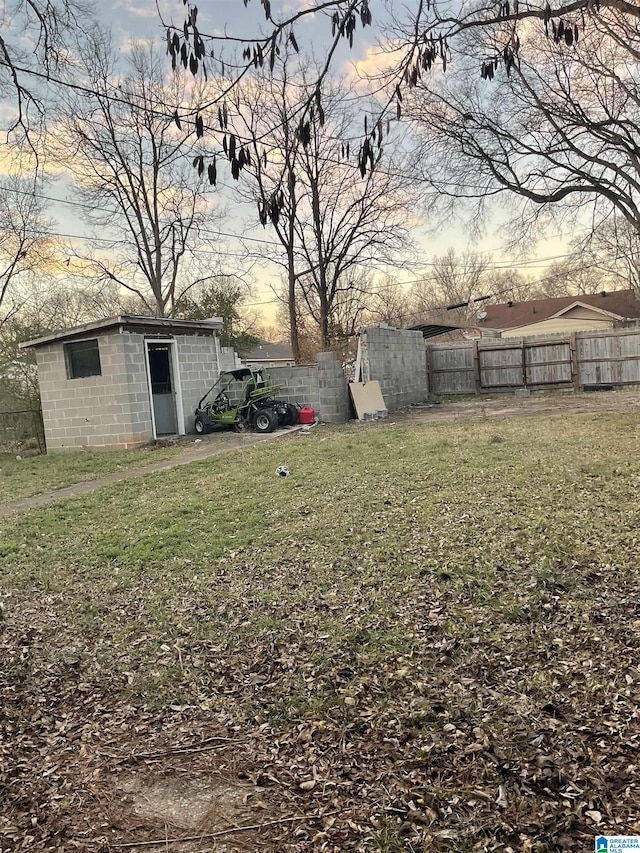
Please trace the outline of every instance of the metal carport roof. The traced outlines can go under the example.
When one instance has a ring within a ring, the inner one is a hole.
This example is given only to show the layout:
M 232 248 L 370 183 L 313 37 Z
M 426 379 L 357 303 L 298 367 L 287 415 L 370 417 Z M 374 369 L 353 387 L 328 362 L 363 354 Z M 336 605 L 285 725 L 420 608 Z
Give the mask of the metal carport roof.
M 445 325 L 430 323 L 425 323 L 423 324 L 418 324 L 407 328 L 409 329 L 422 332 L 424 339 L 429 338 L 450 332 L 459 330 L 464 327 L 449 325 Z

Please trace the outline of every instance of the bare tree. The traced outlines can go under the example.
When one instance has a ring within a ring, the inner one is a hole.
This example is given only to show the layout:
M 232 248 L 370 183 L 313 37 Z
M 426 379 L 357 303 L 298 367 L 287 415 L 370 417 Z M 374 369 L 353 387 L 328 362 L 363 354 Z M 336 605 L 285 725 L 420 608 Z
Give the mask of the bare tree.
M 595 290 L 632 288 L 640 300 L 640 231 L 626 220 L 620 217 L 612 216 L 590 233 L 586 239 L 574 241 L 575 251 L 581 255 L 584 265 L 593 270 L 599 275 L 601 286 Z
M 505 302 L 509 300 L 520 302 L 534 298 L 541 293 L 541 280 L 535 281 L 530 275 L 526 275 L 518 269 L 510 268 L 489 268 L 485 274 L 483 283 L 486 294 L 491 297 L 491 302 Z
M 12 102 L 14 109 L 10 115 L 7 131 L 9 137 L 15 132 L 30 141 L 31 114 L 34 109 L 41 125 L 45 110 L 45 103 L 39 82 L 50 80 L 53 74 L 67 67 L 70 55 L 69 47 L 75 41 L 78 32 L 86 27 L 91 17 L 91 5 L 80 0 L 17 0 L 9 4 L 3 4 L 0 14 L 0 95 Z
M 196 284 L 215 275 L 217 255 L 210 248 L 212 237 L 207 231 L 216 222 L 207 203 L 206 184 L 200 177 L 204 167 L 195 127 L 178 128 L 173 114 L 180 106 L 191 103 L 184 76 L 176 75 L 167 83 L 164 63 L 149 44 L 132 44 L 127 75 L 117 76 L 109 39 L 98 34 L 84 53 L 85 71 L 90 76 L 93 93 L 79 93 L 65 99 L 60 111 L 61 153 L 85 204 L 87 220 L 99 230 L 102 241 L 111 240 L 100 254 L 87 259 L 98 281 L 114 282 L 137 296 L 150 312 L 160 317 L 173 314 L 177 302 Z M 117 80 L 118 99 L 112 99 Z M 192 160 L 201 168 L 194 170 Z
M 45 216 L 40 198 L 36 192 L 33 182 L 15 175 L 5 178 L 0 189 L 0 326 L 16 312 L 24 301 L 20 288 L 37 270 L 43 271 L 52 260 L 55 253 L 54 243 L 49 234 L 51 223 Z
M 358 329 L 363 325 L 372 289 L 372 276 L 365 267 L 354 267 L 346 271 L 331 300 L 326 335 L 323 335 L 323 327 L 321 323 L 322 310 L 320 296 L 314 288 L 303 293 L 304 300 L 300 300 L 302 310 L 309 317 L 311 324 L 317 331 L 317 337 L 321 350 L 332 350 L 336 352 L 343 363 L 355 356 Z
M 543 276 L 536 281 L 530 282 L 529 289 L 535 295 L 552 297 L 570 295 L 593 294 L 605 291 L 632 289 L 640 299 L 640 244 L 637 230 L 625 220 L 621 220 L 617 217 L 611 217 L 594 231 L 590 231 L 584 236 L 575 237 L 570 244 L 571 251 L 563 258 L 551 264 Z
M 396 328 L 405 328 L 413 323 L 415 315 L 407 286 L 404 285 L 388 274 L 372 285 L 368 298 L 363 318 L 363 324 L 370 325 L 384 323 Z
M 410 201 L 409 182 L 392 159 L 378 160 L 360 176 L 350 163 L 341 160 L 341 146 L 337 141 L 348 137 L 357 117 L 349 106 L 349 91 L 342 80 L 323 91 L 323 116 L 311 115 L 308 125 L 309 138 L 300 153 L 298 176 L 302 200 L 298 203 L 296 229 L 299 249 L 309 271 L 300 278 L 300 287 L 307 306 L 318 325 L 323 345 L 330 346 L 331 326 L 336 308 L 359 289 L 364 294 L 357 271 L 391 263 L 411 251 L 407 222 Z
M 344 80 L 328 84 L 322 93 L 323 119 L 311 117 L 304 129 L 290 123 L 290 116 L 303 107 L 310 95 L 306 80 L 317 78 L 312 66 L 291 79 L 288 74 L 289 56 L 285 53 L 279 60 L 280 76 L 260 74 L 260 86 L 245 87 L 245 97 L 236 104 L 237 116 L 234 120 L 233 145 L 236 157 L 243 165 L 239 182 L 240 192 L 257 205 L 261 223 L 271 226 L 284 250 L 279 261 L 286 273 L 290 335 L 295 357 L 299 359 L 298 343 L 299 303 L 301 299 L 320 330 L 321 347 L 330 348 L 339 340 L 353 335 L 357 316 L 362 312 L 370 283 L 365 271 L 412 251 L 408 234 L 409 182 L 395 167 L 393 160 L 384 160 L 385 169 L 371 169 L 363 176 L 348 159 L 347 146 L 341 142 L 358 116 L 348 104 L 354 93 Z
M 640 94 L 636 72 L 637 15 L 627 5 L 585 10 L 579 4 L 560 15 L 549 12 L 543 28 L 530 27 L 520 42 L 517 21 L 492 22 L 461 35 L 451 59 L 451 73 L 421 77 L 405 102 L 408 114 L 424 136 L 426 167 L 438 191 L 452 198 L 483 198 L 505 192 L 520 200 L 520 234 L 526 239 L 528 224 L 547 224 L 554 211 L 590 216 L 595 230 L 615 212 L 618 218 L 626 220 L 637 233 L 640 226 L 640 170 L 637 153 L 640 136 Z M 506 29 L 510 30 L 511 46 L 498 62 L 484 63 L 484 81 L 474 73 L 482 57 L 495 56 L 497 43 L 504 43 Z
M 289 119 L 295 97 L 289 85 L 287 56 L 285 53 L 280 64 L 282 76 L 278 79 L 262 72 L 259 76 L 259 86 L 244 86 L 238 94 L 236 127 L 246 143 L 247 156 L 242 157 L 245 179 L 238 186 L 239 193 L 257 207 L 260 220 L 265 227 L 269 223 L 283 251 L 282 256 L 271 257 L 270 260 L 282 266 L 286 280 L 286 300 L 288 316 L 288 333 L 295 362 L 301 361 L 298 321 L 297 290 L 300 260 L 296 248 L 296 229 L 299 190 L 296 184 L 296 173 L 301 143 L 295 127 Z M 268 136 L 268 145 L 263 143 Z
M 615 289 L 611 277 L 596 266 L 585 254 L 577 253 L 550 265 L 548 269 L 538 282 L 536 289 L 538 296 L 558 297 L 570 295 L 591 294 L 607 290 Z
M 378 27 L 380 54 L 387 54 L 386 68 L 374 80 L 379 98 L 375 116 L 352 149 L 352 157 L 362 169 L 374 168 L 376 154 L 389 132 L 383 118 L 408 116 L 426 138 L 427 165 L 422 175 L 445 196 L 484 199 L 503 192 L 526 201 L 523 224 L 554 207 L 580 212 L 588 205 L 596 227 L 614 209 L 637 231 L 640 223 L 637 163 L 640 94 L 636 78 L 639 7 L 624 0 L 563 0 L 552 7 L 546 0 L 466 4 L 456 8 L 418 1 L 400 6 L 375 0 L 314 0 L 292 10 L 284 3 L 261 0 L 267 28 L 256 34 L 224 28 L 217 34 L 203 34 L 197 27 L 197 8 L 189 5 L 184 28 L 168 27 L 168 44 L 174 63 L 182 63 L 198 74 L 203 65 L 233 68 L 218 98 L 227 105 L 237 81 L 247 78 L 253 67 L 274 67 L 286 43 L 301 53 L 301 22 L 312 14 L 319 27 L 325 20 L 331 32 L 327 50 L 305 99 L 290 114 L 307 146 L 314 121 L 324 123 L 323 87 L 342 40 L 352 45 L 363 26 Z M 226 131 L 226 117 L 219 129 Z
M 115 316 L 121 313 L 136 313 L 138 308 L 135 297 L 123 290 L 116 283 L 97 284 L 78 273 L 73 273 L 69 278 L 65 262 L 55 265 L 48 275 L 31 279 L 26 287 L 20 287 L 21 303 L 16 315 L 18 321 L 35 329 L 41 334 Z
M 298 363 L 309 364 L 316 362 L 318 353 L 324 350 L 320 339 L 318 327 L 300 302 L 296 300 L 296 327 L 298 335 Z M 289 309 L 286 298 L 282 297 L 276 309 L 275 323 L 273 327 L 265 330 L 264 338 L 274 341 L 289 339 L 290 321 Z
M 446 324 L 463 325 L 472 320 L 479 308 L 480 301 L 486 294 L 485 283 L 489 265 L 489 256 L 467 252 L 458 256 L 453 248 L 444 255 L 433 257 L 431 273 L 421 281 L 412 286 L 411 295 L 416 322 L 426 319 Z

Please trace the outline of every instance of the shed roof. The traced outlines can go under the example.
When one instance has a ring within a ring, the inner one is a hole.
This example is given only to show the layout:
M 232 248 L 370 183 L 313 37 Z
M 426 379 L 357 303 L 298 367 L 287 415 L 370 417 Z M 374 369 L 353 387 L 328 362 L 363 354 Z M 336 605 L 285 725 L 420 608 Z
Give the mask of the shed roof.
M 579 305 L 594 308 L 615 319 L 627 319 L 640 317 L 640 301 L 636 298 L 633 290 L 623 290 L 619 291 L 538 299 L 521 302 L 490 304 L 483 306 L 482 313 L 486 315 L 473 324 L 480 327 L 504 330 L 532 324 L 560 316 L 574 306 Z
M 89 333 L 101 333 L 114 329 L 147 332 L 156 332 L 163 331 L 169 334 L 186 334 L 195 333 L 212 335 L 221 328 L 223 323 L 222 318 L 211 318 L 207 320 L 185 320 L 173 318 L 157 318 L 126 314 L 81 325 L 68 329 L 58 330 L 44 336 L 21 343 L 20 347 L 25 348 L 41 346 L 56 341 L 62 341 L 84 336 Z

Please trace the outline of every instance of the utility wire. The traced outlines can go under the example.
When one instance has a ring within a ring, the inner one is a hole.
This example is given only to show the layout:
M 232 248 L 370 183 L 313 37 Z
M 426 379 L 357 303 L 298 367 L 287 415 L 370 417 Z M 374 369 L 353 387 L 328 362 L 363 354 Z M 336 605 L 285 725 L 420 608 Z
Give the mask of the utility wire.
M 196 115 L 206 107 L 195 107 L 178 114 L 178 107 L 156 100 L 157 103 L 175 111 L 170 113 L 115 95 L 109 95 L 83 85 L 51 76 L 42 72 L 11 64 L 0 58 L 0 66 L 18 71 L 23 74 L 32 75 L 48 82 L 119 104 L 175 122 L 176 113 L 181 121 L 193 125 L 195 131 L 195 120 L 190 122 L 188 117 Z M 415 183 L 434 186 L 433 181 L 413 174 L 408 175 L 398 171 L 389 171 L 376 167 L 376 173 L 390 177 L 411 181 Z M 216 129 L 208 126 L 208 131 L 218 134 L 233 133 L 243 145 L 251 144 L 255 138 L 246 136 L 234 129 Z M 316 153 L 317 160 L 336 165 L 343 165 L 359 172 L 360 166 L 345 159 L 333 159 Z M 337 144 L 362 140 L 366 135 L 355 137 L 327 137 L 335 140 Z M 459 187 L 459 182 L 438 180 L 437 186 Z M 484 186 L 466 184 L 467 188 L 487 194 Z M 262 140 L 268 135 L 269 131 L 261 135 L 260 141 L 264 148 L 270 148 Z M 196 149 L 189 145 L 189 149 L 192 154 Z M 270 151 L 277 147 L 272 145 Z M 198 149 L 197 154 L 203 153 Z M 185 152 L 182 156 L 189 156 Z
M 118 103 L 134 109 L 153 114 L 157 117 L 174 121 L 177 113 L 179 120 L 193 124 L 195 128 L 195 122 L 189 122 L 187 118 L 197 113 L 198 109 L 194 108 L 182 114 L 178 112 L 178 107 L 155 100 L 156 103 L 174 110 L 174 112 L 165 112 L 146 105 L 138 104 L 133 100 L 99 91 L 86 86 L 82 84 L 64 80 L 36 70 L 16 65 L 0 59 L 0 66 L 24 74 L 33 76 L 49 83 L 109 101 L 113 103 Z
M 544 268 L 546 262 L 568 258 L 580 254 L 576 251 L 540 258 L 535 258 L 528 261 L 498 261 L 488 264 L 488 268 L 496 270 L 518 268 L 528 269 Z M 0 191 L 34 197 L 60 204 L 75 207 L 111 214 L 117 213 L 117 211 L 107 208 L 61 198 L 40 193 L 21 190 L 0 185 Z M 283 247 L 278 241 L 265 239 L 204 228 L 199 228 L 200 233 L 261 244 L 281 248 Z M 48 232 L 49 236 L 109 243 L 116 245 L 129 245 L 128 241 L 96 237 L 89 235 L 67 234 L 52 232 Z M 437 262 L 425 261 L 422 265 L 428 267 L 437 267 L 441 265 Z M 466 254 L 480 257 L 488 252 L 470 252 Z M 212 250 L 195 250 L 210 253 Z M 460 268 L 464 268 L 464 264 L 460 264 Z

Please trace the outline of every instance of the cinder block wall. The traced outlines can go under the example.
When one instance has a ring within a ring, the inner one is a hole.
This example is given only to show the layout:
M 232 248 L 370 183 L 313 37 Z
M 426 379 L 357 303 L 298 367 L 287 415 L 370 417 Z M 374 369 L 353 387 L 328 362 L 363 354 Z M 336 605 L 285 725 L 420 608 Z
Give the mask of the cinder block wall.
M 51 343 L 36 350 L 47 451 L 71 450 L 83 448 L 104 449 L 123 449 L 142 445 L 154 438 L 145 355 L 145 335 L 125 331 L 121 334 L 97 335 L 103 375 L 78 379 L 67 379 L 63 343 Z M 215 337 L 202 335 L 180 335 L 175 338 L 185 426 L 187 432 L 193 431 L 194 411 L 198 402 L 218 376 L 218 348 Z
M 318 363 L 314 365 L 303 365 L 268 368 L 267 371 L 275 385 L 279 385 L 278 398 L 302 405 L 309 405 L 313 407 L 319 420 L 326 422 L 341 423 L 349 420 L 349 407 L 347 383 L 342 366 L 334 352 L 318 353 Z
M 242 362 L 234 351 L 232 347 L 219 347 L 219 366 L 220 372 L 231 370 L 242 367 L 243 366 Z
M 387 409 L 391 411 L 425 400 L 428 394 L 426 351 L 422 332 L 380 327 L 368 327 L 361 332 L 362 376 L 365 381 L 379 381 Z
M 216 380 L 219 374 L 218 357 L 218 348 L 215 336 L 197 335 L 177 335 L 172 338 L 175 342 L 185 428 L 187 433 L 193 432 L 195 409 L 200 399 Z M 139 422 L 141 430 L 149 434 L 147 441 L 152 437 L 152 424 L 145 356 L 145 339 L 153 340 L 138 333 L 125 332 L 122 336 L 124 339 L 130 390 L 132 422 L 135 431 Z
M 274 385 L 280 386 L 277 397 L 284 400 L 301 405 L 309 405 L 313 407 L 319 418 L 321 409 L 318 379 L 318 369 L 316 364 L 287 366 L 267 368 L 266 371 Z
M 151 406 L 144 348 L 144 336 L 138 333 L 124 332 L 120 337 L 124 348 L 129 397 L 130 428 L 138 444 L 143 444 L 153 439 L 153 427 L 151 413 Z
M 317 360 L 318 379 L 320 402 L 321 420 L 334 423 L 343 423 L 349 420 L 350 410 L 347 381 L 342 366 L 334 352 L 318 353 Z
M 218 378 L 220 370 L 219 361 L 219 349 L 215 336 L 195 335 L 175 336 L 177 350 L 185 425 L 186 433 L 194 432 L 194 413 L 197 405 L 200 400 Z
M 100 449 L 121 449 L 142 445 L 153 438 L 151 409 L 144 351 L 144 335 L 125 331 L 121 334 L 97 335 L 103 375 L 78 379 L 67 379 L 63 342 L 54 342 L 36 349 L 47 449 L 53 451 L 87 448 Z M 328 422 L 346 422 L 350 416 L 346 378 L 336 355 L 330 352 L 318 354 L 318 365 L 279 367 L 268 370 L 274 383 L 282 386 L 278 397 L 294 402 L 313 406 L 319 419 Z M 199 400 L 219 375 L 220 352 L 215 337 L 187 335 L 175 337 L 186 432 L 193 431 L 194 411 Z M 231 351 L 224 354 L 230 367 Z
M 106 449 L 131 447 L 149 440 L 151 436 L 151 419 L 133 417 L 131 409 L 131 391 L 129 370 L 124 343 L 124 335 L 97 336 L 103 375 L 76 379 L 67 379 L 63 346 L 62 342 L 54 342 L 38 348 L 36 354 L 46 440 L 48 451 L 74 450 L 85 447 Z

